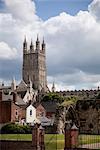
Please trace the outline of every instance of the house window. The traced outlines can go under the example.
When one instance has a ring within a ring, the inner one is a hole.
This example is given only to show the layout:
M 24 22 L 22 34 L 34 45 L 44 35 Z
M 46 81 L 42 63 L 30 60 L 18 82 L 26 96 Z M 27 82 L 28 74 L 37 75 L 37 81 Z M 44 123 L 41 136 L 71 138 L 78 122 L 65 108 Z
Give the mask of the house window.
M 41 112 L 40 116 L 41 115 L 42 118 L 44 116 L 44 112 Z
M 32 116 L 32 110 L 30 110 L 30 116 Z
M 16 109 L 15 114 L 17 117 L 18 113 L 18 110 Z
M 18 112 L 16 110 L 16 115 L 18 115 Z

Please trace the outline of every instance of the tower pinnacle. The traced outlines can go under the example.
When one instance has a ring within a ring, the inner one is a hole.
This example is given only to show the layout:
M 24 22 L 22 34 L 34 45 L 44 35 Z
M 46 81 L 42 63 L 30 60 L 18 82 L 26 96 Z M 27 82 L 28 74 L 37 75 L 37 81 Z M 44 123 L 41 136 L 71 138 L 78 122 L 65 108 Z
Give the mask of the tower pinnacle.
M 31 38 L 30 50 L 30 52 L 34 51 L 34 48 L 33 43 Z
M 45 45 L 44 38 L 43 36 L 42 48 L 43 51 L 45 51 Z
M 36 51 L 40 51 L 40 43 L 38 35 L 37 34 L 36 46 Z
M 38 34 L 37 33 L 37 43 L 39 40 Z
M 16 82 L 14 77 L 13 76 L 11 85 L 12 91 L 16 90 Z
M 55 92 L 55 83 L 53 81 L 52 88 L 52 92 Z
M 25 34 L 24 43 L 28 43 L 26 41 L 26 36 Z
M 23 44 L 23 50 L 24 52 L 27 51 L 27 45 L 26 36 L 25 36 Z

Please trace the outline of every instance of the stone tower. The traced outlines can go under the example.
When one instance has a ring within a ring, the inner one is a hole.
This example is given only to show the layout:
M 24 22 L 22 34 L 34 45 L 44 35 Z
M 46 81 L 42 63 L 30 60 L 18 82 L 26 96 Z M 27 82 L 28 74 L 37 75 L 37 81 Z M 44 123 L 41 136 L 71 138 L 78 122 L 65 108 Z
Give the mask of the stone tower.
M 32 85 L 34 89 L 41 91 L 42 90 L 46 91 L 47 84 L 46 73 L 46 61 L 45 50 L 46 44 L 45 46 L 44 38 L 42 43 L 40 46 L 40 42 L 38 36 L 37 37 L 36 43 L 34 48 L 34 46 L 31 39 L 31 42 L 30 47 L 28 50 L 26 38 L 24 39 L 23 46 L 23 62 L 22 77 L 26 84 L 29 84 L 30 80 L 32 81 Z

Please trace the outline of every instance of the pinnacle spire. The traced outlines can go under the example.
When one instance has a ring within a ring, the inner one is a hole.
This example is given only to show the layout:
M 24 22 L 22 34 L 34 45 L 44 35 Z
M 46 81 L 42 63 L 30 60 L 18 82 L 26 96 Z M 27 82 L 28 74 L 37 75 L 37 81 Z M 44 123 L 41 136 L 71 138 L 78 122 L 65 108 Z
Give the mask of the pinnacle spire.
M 24 38 L 24 43 L 26 43 L 26 34 Z
M 55 82 L 53 80 L 52 88 L 52 92 L 55 92 Z
M 23 48 L 24 54 L 27 50 L 27 45 L 26 36 L 25 34 L 23 45 Z
M 31 40 L 31 47 L 33 45 L 32 38 Z
M 12 83 L 16 82 L 15 81 L 15 77 L 13 75 L 12 79 Z
M 12 80 L 11 87 L 13 91 L 16 90 L 16 84 L 15 77 L 13 77 Z
M 43 45 L 45 43 L 44 40 L 44 36 L 43 39 Z
M 40 42 L 38 37 L 38 33 L 37 35 L 36 46 L 36 50 L 39 51 L 40 51 Z
M 43 36 L 42 48 L 43 51 L 45 51 L 45 45 L 44 38 Z
M 37 33 L 37 42 L 39 42 L 39 37 Z
M 33 43 L 31 38 L 30 50 L 31 53 L 32 51 L 33 53 L 34 49 Z

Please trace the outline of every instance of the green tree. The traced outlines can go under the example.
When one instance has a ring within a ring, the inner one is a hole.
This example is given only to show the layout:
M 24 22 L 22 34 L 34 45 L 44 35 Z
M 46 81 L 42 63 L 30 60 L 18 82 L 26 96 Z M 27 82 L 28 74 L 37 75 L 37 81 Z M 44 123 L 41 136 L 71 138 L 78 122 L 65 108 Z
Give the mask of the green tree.
M 60 103 L 64 102 L 64 97 L 59 95 L 60 94 L 54 93 L 49 93 L 45 95 L 42 99 L 42 101 L 46 102 L 47 101 L 52 101 L 62 104 Z
M 78 99 L 78 97 L 74 96 L 70 96 L 65 99 L 64 100 L 61 104 L 62 107 L 66 107 L 71 105 L 75 105 L 77 103 Z

